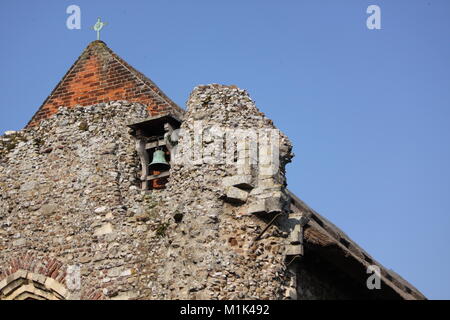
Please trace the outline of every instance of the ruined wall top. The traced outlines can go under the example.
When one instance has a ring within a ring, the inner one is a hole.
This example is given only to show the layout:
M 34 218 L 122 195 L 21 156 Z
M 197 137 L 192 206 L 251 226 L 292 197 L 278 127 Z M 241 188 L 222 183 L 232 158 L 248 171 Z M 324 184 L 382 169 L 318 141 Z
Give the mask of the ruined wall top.
M 45 275 L 64 285 L 63 266 L 80 266 L 80 288 L 70 288 L 70 297 L 88 297 L 162 299 L 274 299 L 291 297 L 295 282 L 285 267 L 285 254 L 290 245 L 290 226 L 284 223 L 289 214 L 284 165 L 292 158 L 290 142 L 256 107 L 245 91 L 231 86 L 209 85 L 196 87 L 188 100 L 177 148 L 180 155 L 194 156 L 193 161 L 183 162 L 183 157 L 172 163 L 168 185 L 165 190 L 151 191 L 140 190 L 140 167 L 133 136 L 129 134 L 129 123 L 145 121 L 149 115 L 145 105 L 121 101 L 76 108 L 63 108 L 38 126 L 0 137 L 0 155 L 0 281 L 20 268 L 33 269 L 35 265 L 44 265 Z M 236 150 L 230 153 L 226 146 L 229 136 Z M 267 229 L 267 224 L 275 215 L 279 215 L 277 222 Z M 17 258 L 31 263 L 21 264 L 12 261 Z M 279 147 L 275 151 L 270 142 Z

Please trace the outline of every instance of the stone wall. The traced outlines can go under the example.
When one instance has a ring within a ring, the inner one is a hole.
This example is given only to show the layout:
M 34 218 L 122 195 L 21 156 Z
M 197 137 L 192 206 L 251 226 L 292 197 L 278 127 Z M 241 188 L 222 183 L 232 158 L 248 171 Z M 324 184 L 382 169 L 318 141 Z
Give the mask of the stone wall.
M 140 166 L 133 139 L 126 125 L 145 120 L 149 115 L 145 105 L 118 101 L 77 108 L 60 108 L 58 113 L 34 127 L 4 135 L 0 139 L 0 298 L 10 296 L 13 289 L 30 281 L 35 284 L 22 297 L 41 295 L 69 299 L 271 299 L 308 298 L 312 295 L 298 295 L 298 273 L 287 268 L 286 259 L 301 256 L 301 216 L 291 214 L 286 191 L 285 166 L 292 158 L 290 141 L 256 107 L 245 91 L 232 86 L 209 85 L 196 87 L 189 98 L 178 144 L 170 172 L 169 182 L 165 190 L 140 191 Z M 256 132 L 259 139 L 267 132 L 272 132 L 276 138 L 276 150 L 258 140 L 256 157 L 248 150 L 255 150 L 252 140 L 236 139 L 236 153 L 214 148 L 226 145 L 228 137 L 212 129 L 219 128 L 232 133 L 240 130 Z M 75 278 L 79 267 L 80 280 L 78 286 Z
M 224 159 L 228 154 L 211 147 L 219 140 L 219 145 L 227 144 L 221 131 L 212 129 L 249 129 L 253 131 L 260 129 L 275 129 L 271 121 L 258 111 L 246 92 L 235 87 L 211 85 L 196 87 L 190 96 L 181 129 L 183 133 L 179 142 L 179 162 L 172 166 L 170 179 L 166 190 L 167 202 L 163 207 L 167 213 L 165 218 L 177 217 L 177 222 L 169 225 L 167 232 L 167 242 L 164 250 L 165 263 L 156 273 L 152 286 L 151 296 L 168 299 L 284 299 L 290 280 L 285 270 L 284 258 L 285 244 L 288 233 L 276 227 L 270 228 L 257 240 L 273 215 L 264 217 L 265 205 L 264 199 L 273 198 L 275 204 L 270 208 L 282 213 L 281 193 L 284 186 L 284 171 L 277 172 L 278 183 L 269 180 L 276 177 L 260 175 L 257 167 L 245 161 L 239 163 L 238 159 L 248 159 L 243 152 L 236 155 L 236 163 L 226 163 Z M 288 142 L 286 136 L 280 135 L 280 143 L 285 151 L 284 158 L 290 159 Z M 249 211 L 258 200 L 262 200 L 261 217 Z M 247 150 L 244 143 L 240 151 Z M 195 132 L 197 126 L 201 132 Z
M 72 109 L 61 108 L 55 116 L 42 122 L 40 126 L 1 137 L 0 157 L 0 279 L 22 268 L 30 269 L 39 264 L 46 265 L 47 259 L 56 259 L 61 266 L 81 266 L 81 289 L 74 293 L 73 297 L 88 297 L 92 291 L 98 292 L 106 297 L 116 295 L 119 291 L 136 296 L 139 288 L 137 279 L 148 245 L 146 239 L 150 226 L 133 217 L 144 210 L 147 199 L 136 186 L 139 167 L 135 153 L 133 140 L 125 124 L 148 117 L 145 105 L 122 102 L 110 103 Z M 64 267 L 59 274 L 42 267 L 40 272 L 65 284 Z M 20 261 L 30 256 L 27 266 L 18 266 L 15 261 Z

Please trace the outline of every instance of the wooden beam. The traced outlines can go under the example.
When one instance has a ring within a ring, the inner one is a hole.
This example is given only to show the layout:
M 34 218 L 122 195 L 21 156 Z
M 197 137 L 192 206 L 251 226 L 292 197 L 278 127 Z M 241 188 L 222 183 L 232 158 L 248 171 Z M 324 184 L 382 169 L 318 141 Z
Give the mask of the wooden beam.
M 145 143 L 144 141 L 140 139 L 136 139 L 136 149 L 140 159 L 142 170 L 140 180 L 141 178 L 141 186 L 143 190 L 147 190 L 148 188 L 148 179 L 147 179 L 149 168 L 148 170 L 149 160 L 148 154 L 145 149 Z
M 159 146 L 165 146 L 166 144 L 164 139 L 160 139 L 158 142 L 155 141 L 147 143 L 146 142 L 145 149 L 149 150 L 147 149 L 150 149 L 155 148 Z
M 156 175 L 149 175 L 147 178 L 147 180 L 152 180 L 156 179 L 161 178 L 169 177 L 169 171 L 165 171 L 160 174 Z

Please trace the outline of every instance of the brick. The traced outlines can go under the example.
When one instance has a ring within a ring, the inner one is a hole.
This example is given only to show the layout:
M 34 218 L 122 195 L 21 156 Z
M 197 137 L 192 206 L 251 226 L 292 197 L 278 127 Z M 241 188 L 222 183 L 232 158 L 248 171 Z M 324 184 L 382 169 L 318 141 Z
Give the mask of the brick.
M 165 111 L 182 112 L 180 108 L 147 78 L 124 61 L 101 41 L 94 41 L 88 45 L 81 55 L 28 123 L 27 127 L 35 126 L 41 121 L 48 118 L 57 112 L 60 105 L 71 108 L 79 105 L 84 106 L 116 100 L 126 100 L 132 102 L 138 102 L 146 105 L 150 114 L 161 107 Z

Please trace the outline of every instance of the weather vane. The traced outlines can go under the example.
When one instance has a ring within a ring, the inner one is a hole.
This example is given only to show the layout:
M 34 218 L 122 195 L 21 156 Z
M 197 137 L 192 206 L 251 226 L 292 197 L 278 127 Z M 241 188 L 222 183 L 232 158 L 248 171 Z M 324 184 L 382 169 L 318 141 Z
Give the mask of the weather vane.
M 93 28 L 97 33 L 97 40 L 100 40 L 100 32 L 107 23 L 108 22 L 102 22 L 100 18 L 100 16 L 97 20 L 96 24 L 93 27 Z

